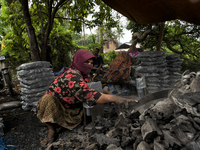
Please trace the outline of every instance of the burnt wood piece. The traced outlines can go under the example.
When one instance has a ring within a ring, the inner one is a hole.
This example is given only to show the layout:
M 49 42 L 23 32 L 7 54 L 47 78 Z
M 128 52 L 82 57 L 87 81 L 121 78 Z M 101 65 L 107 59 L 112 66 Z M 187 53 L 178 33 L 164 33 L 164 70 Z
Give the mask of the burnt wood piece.
M 150 115 L 153 120 L 162 120 L 171 118 L 172 115 L 177 106 L 168 98 L 162 101 L 159 101 L 154 107 L 149 110 Z
M 165 150 L 164 145 L 162 145 L 162 144 L 155 141 L 154 142 L 154 150 Z
M 111 138 L 115 138 L 118 134 L 116 130 L 116 128 L 115 128 L 111 130 L 106 134 L 106 136 Z
M 85 148 L 85 149 L 90 150 L 99 149 L 100 147 L 100 145 L 96 143 L 94 143 L 90 145 Z
M 135 112 L 138 111 L 141 115 L 144 111 L 144 110 L 150 107 L 150 105 L 157 103 L 158 101 L 162 101 L 165 97 L 166 99 L 170 90 L 161 90 L 163 91 L 154 92 L 156 93 L 149 94 L 145 96 L 139 100 L 138 99 L 138 103 L 130 103 L 129 105 L 129 109 L 128 109 L 130 112 L 134 110 Z
M 166 129 L 170 129 L 170 133 L 171 132 L 175 133 L 176 136 L 182 143 L 184 145 L 192 140 L 196 133 L 197 132 L 193 127 L 192 123 L 191 123 L 189 118 L 183 115 L 181 115 L 177 117 L 172 120 L 166 125 Z
M 130 130 L 132 137 L 136 138 L 138 135 L 141 135 L 141 127 L 136 127 L 138 128 L 131 127 Z
M 155 121 L 150 118 L 147 118 L 144 124 L 142 125 L 141 130 L 142 136 L 144 141 L 149 142 L 150 142 L 158 135 L 162 135 L 162 132 L 158 127 Z
M 164 142 L 166 149 L 169 149 L 169 147 L 173 147 L 175 145 L 181 146 L 181 142 L 177 139 L 175 135 L 173 134 L 168 130 L 162 130 L 164 137 Z
M 200 125 L 200 118 L 199 117 L 195 117 L 192 119 L 194 119 L 196 123 Z
M 144 141 L 140 142 L 141 143 L 137 146 L 137 150 L 151 150 L 150 146 L 149 145 L 149 144 Z
M 192 121 L 193 126 L 196 130 L 200 131 L 200 127 L 195 121 L 192 117 L 188 116 L 188 117 L 190 120 L 191 123 Z
M 133 150 L 136 150 L 139 143 L 143 141 L 141 134 L 140 134 L 136 136 L 136 139 L 134 143 L 133 144 Z
M 200 92 L 195 92 L 197 93 L 188 93 L 181 95 L 175 95 L 177 94 L 173 95 L 176 99 L 177 97 L 177 100 L 183 103 L 186 103 L 190 105 L 190 106 L 194 106 L 200 103 L 200 97 L 199 99 L 200 95 Z
M 199 150 L 200 148 L 200 140 L 196 141 L 192 141 L 190 142 L 186 145 L 187 149 L 188 150 Z
M 126 127 L 128 126 L 126 125 L 130 122 L 129 121 L 126 117 L 124 113 L 121 112 L 119 115 L 118 119 L 115 124 L 115 128 Z
M 117 146 L 120 146 L 120 140 L 116 138 L 112 138 L 106 137 L 103 133 L 99 134 L 96 133 L 95 135 L 94 133 L 93 137 L 92 135 L 90 140 L 97 143 L 101 143 L 101 145 L 106 144 L 108 145 L 113 144 Z
M 196 92 L 200 92 L 200 72 L 197 72 L 196 76 L 192 81 L 190 85 L 191 92 L 194 92 L 192 93 Z
M 124 148 L 131 145 L 134 141 L 134 139 L 130 137 L 123 136 L 122 138 L 121 147 Z
M 111 144 L 107 146 L 106 150 L 124 150 L 122 148 L 115 146 L 117 145 Z

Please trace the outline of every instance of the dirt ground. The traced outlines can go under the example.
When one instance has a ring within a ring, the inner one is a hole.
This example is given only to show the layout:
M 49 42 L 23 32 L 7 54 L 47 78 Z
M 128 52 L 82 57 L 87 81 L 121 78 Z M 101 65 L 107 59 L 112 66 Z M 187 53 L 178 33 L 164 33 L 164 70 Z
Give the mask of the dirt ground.
M 42 124 L 39 121 L 36 116 L 36 114 L 32 111 L 24 111 L 20 106 L 19 108 L 11 109 L 4 111 L 0 111 L 0 115 L 3 119 L 4 129 L 3 127 L 4 134 L 5 135 L 1 136 L 2 141 L 0 141 L 0 147 L 4 144 L 6 148 L 10 148 L 10 150 L 41 150 L 45 149 L 40 146 L 40 141 L 46 136 L 48 131 L 46 127 Z M 69 141 L 70 138 L 75 134 L 82 134 L 81 132 L 83 128 L 83 121 L 77 128 L 72 131 L 67 130 L 60 127 L 57 128 L 57 132 L 59 133 L 57 140 L 58 141 L 62 140 L 63 141 Z M 0 94 L 0 104 L 13 101 L 20 100 L 19 87 L 19 82 L 16 77 L 13 80 L 14 85 L 14 89 L 17 94 L 17 95 L 12 97 L 1 91 Z M 16 147 L 8 147 L 9 145 L 14 146 Z M 12 138 L 12 141 L 7 142 L 7 140 L 11 140 Z M 72 149 L 74 148 L 69 148 Z
M 3 120 L 4 127 L 3 129 L 4 133 L 3 137 L 5 146 L 6 145 L 10 145 L 15 146 L 17 147 L 10 147 L 11 150 L 25 150 L 29 149 L 33 150 L 37 150 L 41 149 L 39 143 L 41 138 L 43 138 L 45 134 L 43 133 L 46 131 L 45 127 L 41 124 L 39 122 L 34 112 L 30 111 L 25 111 L 21 108 L 14 108 L 16 109 L 11 109 L 4 111 L 0 111 L 0 115 Z M 10 95 L 7 95 L 7 93 L 3 91 L 0 92 L 0 104 L 7 102 L 16 101 L 20 100 L 19 89 L 19 83 L 16 77 L 13 80 L 15 92 L 17 93 L 16 96 L 11 97 Z M 12 141 L 8 142 L 5 141 L 10 140 L 13 139 Z

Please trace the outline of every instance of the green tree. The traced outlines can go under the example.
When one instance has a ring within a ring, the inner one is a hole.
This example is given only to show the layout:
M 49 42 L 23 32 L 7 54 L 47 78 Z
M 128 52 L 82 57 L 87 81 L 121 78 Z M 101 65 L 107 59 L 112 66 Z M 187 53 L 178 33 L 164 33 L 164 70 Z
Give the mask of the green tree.
M 29 40 L 28 35 L 26 31 L 26 26 L 23 18 L 23 14 L 21 10 L 21 5 L 18 1 L 15 3 L 10 4 L 9 9 L 7 9 L 4 15 L 4 17 L 1 17 L 3 22 L 4 30 L 3 35 L 3 42 L 4 42 L 6 46 L 1 52 L 1 54 L 13 54 L 16 56 L 14 57 L 13 57 L 8 60 L 9 64 L 13 69 L 23 63 L 29 62 L 31 59 L 29 47 Z M 51 34 L 49 38 L 52 49 L 53 65 L 55 69 L 64 67 L 57 62 L 57 58 L 58 56 L 66 57 L 65 61 L 62 60 L 63 65 L 68 65 L 68 61 L 70 64 L 70 59 L 67 59 L 71 56 L 70 55 L 74 49 L 74 45 L 72 45 L 72 41 L 71 36 L 68 29 L 67 31 L 56 19 L 55 21 L 55 25 L 52 30 Z M 40 41 L 41 39 L 41 33 L 40 28 L 38 24 L 37 18 L 33 18 L 33 24 L 35 27 L 35 31 L 37 36 L 37 40 Z M 60 53 L 61 52 L 64 54 L 60 55 L 59 56 Z M 55 44 L 55 43 L 59 43 L 60 44 Z M 58 53 L 58 55 L 55 54 Z M 62 49 L 65 48 L 64 50 Z
M 72 60 L 70 59 L 73 57 L 71 57 L 75 52 L 78 47 L 74 46 L 73 41 L 72 43 L 72 38 L 71 34 L 69 30 L 63 30 L 63 28 L 62 27 L 58 27 L 57 29 L 52 30 L 51 36 L 50 37 L 51 41 L 50 46 L 52 47 L 52 51 L 51 55 L 53 64 L 54 69 L 53 67 L 54 72 L 56 72 L 63 68 L 63 66 L 69 67 L 71 63 Z
M 178 20 L 172 20 L 174 21 L 169 21 L 165 22 L 164 32 L 162 42 L 161 50 L 163 50 L 167 51 L 171 53 L 175 53 L 179 54 L 181 58 L 185 60 L 185 62 L 187 62 L 196 66 L 196 67 L 200 65 L 200 41 L 199 43 L 200 35 L 200 30 L 199 32 L 200 26 L 198 25 L 197 25 L 185 22 Z M 133 33 L 133 37 L 132 38 L 133 42 L 137 43 L 141 43 L 142 47 L 142 49 L 155 50 L 156 50 L 156 46 L 157 46 L 160 33 L 160 26 L 161 25 L 157 24 L 139 25 L 131 21 L 127 27 L 128 31 L 129 29 Z
M 111 8 L 103 3 L 102 1 L 98 0 L 85 0 L 87 1 L 73 0 L 68 1 L 66 0 L 60 0 L 56 1 L 52 0 L 45 0 L 37 1 L 39 0 L 34 0 L 30 3 L 26 0 L 19 0 L 21 4 L 25 23 L 26 23 L 26 30 L 28 34 L 29 40 L 29 46 L 31 57 L 33 61 L 40 60 L 45 60 L 46 53 L 46 49 L 47 41 L 53 28 L 55 19 L 59 20 L 61 23 L 63 19 L 68 20 L 69 28 L 80 33 L 83 22 L 91 28 L 95 26 L 100 24 L 106 20 L 106 24 L 107 28 L 114 27 L 115 23 L 112 18 L 112 14 L 110 12 Z M 39 44 L 41 44 L 41 52 L 39 51 L 37 38 L 36 31 L 37 26 L 34 26 L 35 22 L 34 21 L 38 22 L 36 23 L 40 28 L 40 34 L 41 36 Z M 89 14 L 95 14 L 92 16 L 94 19 L 89 21 L 85 20 Z M 101 10 L 97 13 L 95 10 L 98 4 Z M 62 16 L 64 11 L 66 16 Z M 40 52 L 42 54 L 40 59 Z

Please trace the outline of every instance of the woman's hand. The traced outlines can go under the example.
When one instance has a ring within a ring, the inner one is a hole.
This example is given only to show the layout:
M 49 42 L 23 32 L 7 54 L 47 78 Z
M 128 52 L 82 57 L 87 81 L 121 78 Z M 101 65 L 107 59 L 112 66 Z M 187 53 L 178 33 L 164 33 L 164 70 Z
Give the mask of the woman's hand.
M 129 108 L 129 103 L 133 102 L 137 103 L 138 101 L 137 100 L 127 99 L 120 97 L 116 97 L 115 103 L 119 106 L 119 107 L 124 109 L 125 108 Z
M 109 94 L 113 95 L 111 92 L 104 90 L 103 91 L 104 94 Z
M 112 102 L 116 103 L 119 107 L 123 108 L 127 108 L 129 107 L 129 103 L 133 102 L 135 103 L 139 102 L 136 100 L 123 98 L 123 97 L 116 96 L 113 94 L 107 94 L 101 93 L 101 95 L 97 101 L 95 102 L 98 104 L 100 104 Z

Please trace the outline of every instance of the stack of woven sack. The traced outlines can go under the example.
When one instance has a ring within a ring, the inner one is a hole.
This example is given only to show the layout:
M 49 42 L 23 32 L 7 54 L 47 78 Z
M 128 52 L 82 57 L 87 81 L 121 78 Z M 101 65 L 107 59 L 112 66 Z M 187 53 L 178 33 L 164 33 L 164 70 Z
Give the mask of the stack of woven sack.
M 134 68 L 145 77 L 147 87 L 147 91 L 148 93 L 152 93 L 156 92 L 165 88 L 166 87 L 162 85 L 164 84 L 168 84 L 169 80 L 167 79 L 168 77 L 167 72 L 167 66 L 166 59 L 164 53 L 164 51 L 144 51 L 137 55 L 136 54 L 137 65 L 135 66 L 133 65 Z
M 181 67 L 183 60 L 179 58 L 179 55 L 177 54 L 168 54 L 167 56 L 166 54 L 166 58 L 167 64 L 168 72 L 170 83 L 171 86 L 173 87 L 177 82 L 177 81 L 181 79 L 181 74 L 179 73 L 181 69 Z
M 16 68 L 17 72 L 17 75 L 20 82 L 21 92 L 21 99 L 23 103 L 22 108 L 25 110 L 29 110 L 36 111 L 36 107 L 40 98 L 45 92 L 48 88 L 54 79 L 51 66 L 49 62 L 45 61 L 38 61 L 34 62 L 28 63 L 23 64 Z

